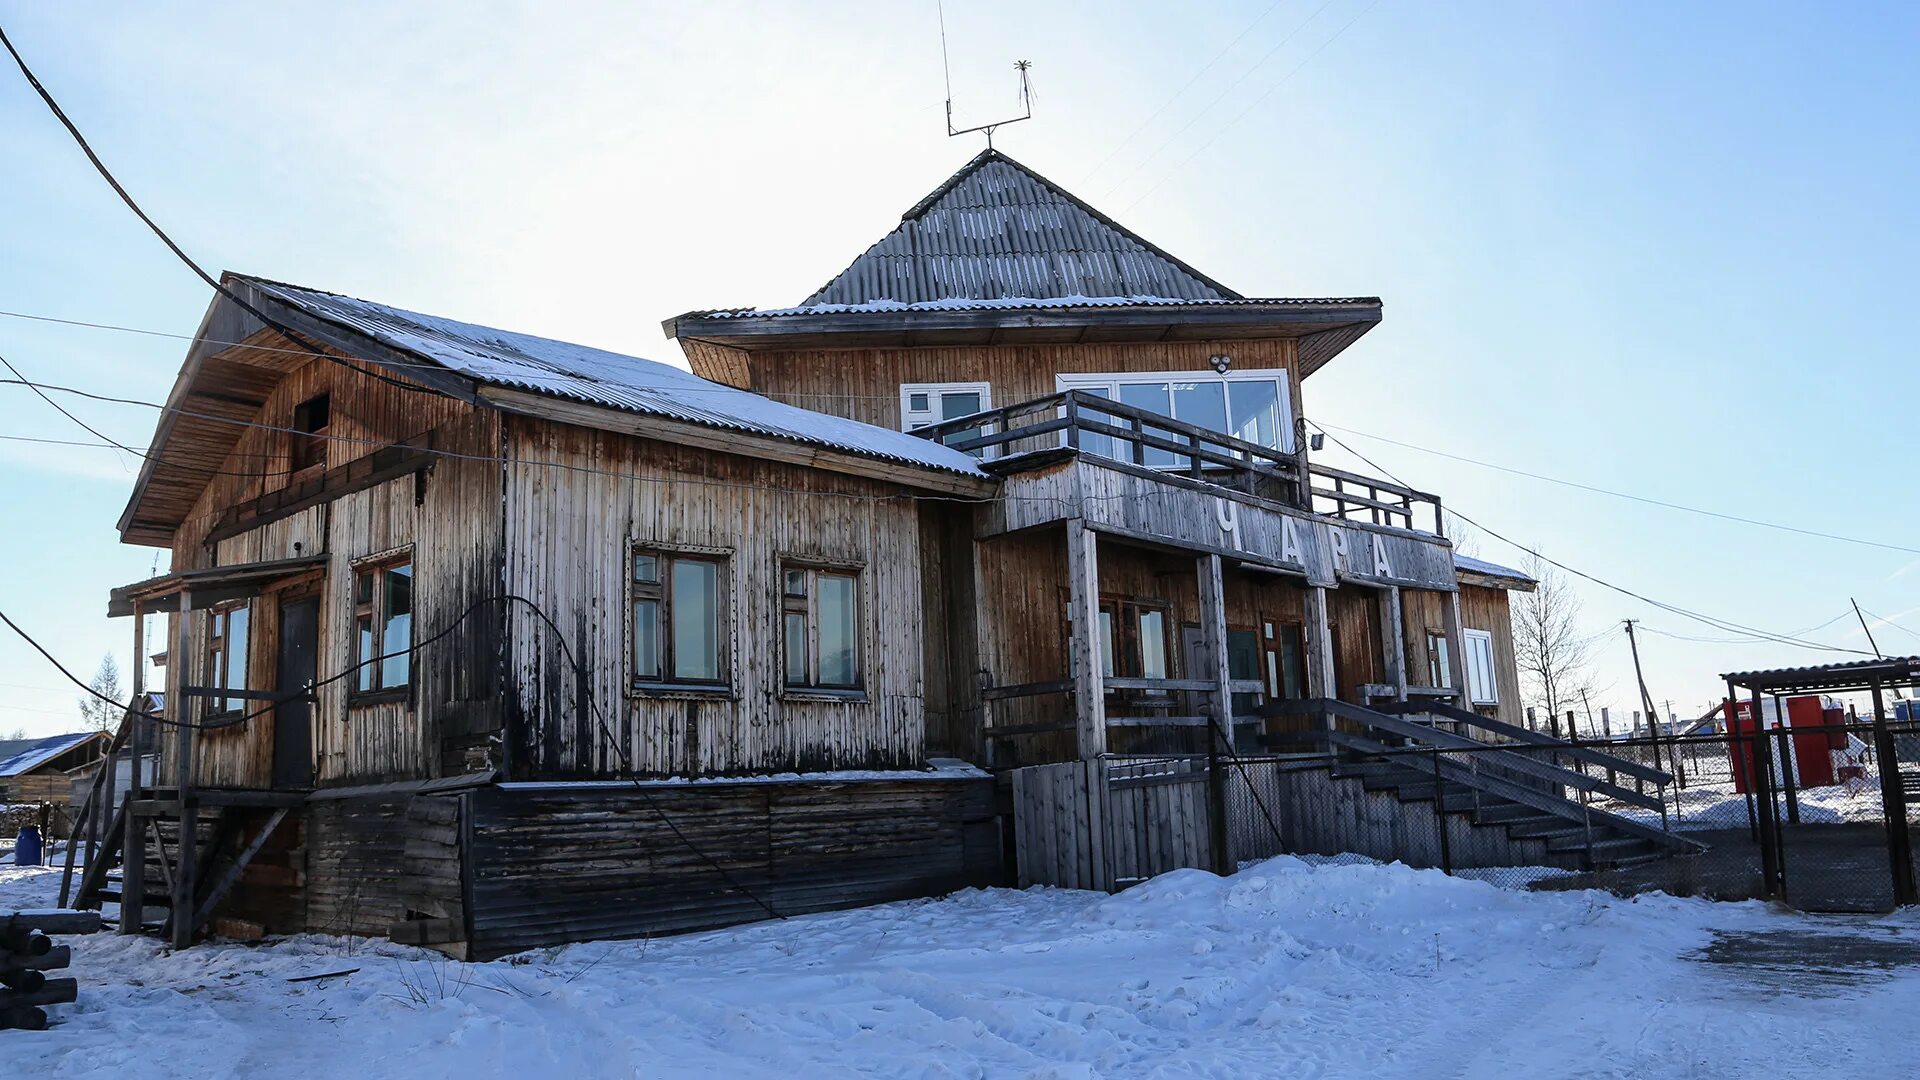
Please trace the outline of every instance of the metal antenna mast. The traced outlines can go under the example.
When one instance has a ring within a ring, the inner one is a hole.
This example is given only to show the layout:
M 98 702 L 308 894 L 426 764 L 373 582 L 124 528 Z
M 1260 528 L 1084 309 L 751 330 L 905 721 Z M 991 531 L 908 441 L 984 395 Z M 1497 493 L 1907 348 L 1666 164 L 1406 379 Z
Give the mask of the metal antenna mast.
M 1031 60 L 1016 60 L 1014 66 L 1019 74 L 1021 103 L 1024 111 L 1021 115 L 963 129 L 955 129 L 953 121 L 953 113 L 950 65 L 944 21 L 944 0 L 937 0 L 936 4 L 939 20 L 943 67 L 943 77 L 946 94 L 945 106 L 947 130 L 949 137 L 982 131 L 986 136 L 989 150 L 993 148 L 993 133 L 998 127 L 1032 118 L 1032 109 L 1029 75 Z

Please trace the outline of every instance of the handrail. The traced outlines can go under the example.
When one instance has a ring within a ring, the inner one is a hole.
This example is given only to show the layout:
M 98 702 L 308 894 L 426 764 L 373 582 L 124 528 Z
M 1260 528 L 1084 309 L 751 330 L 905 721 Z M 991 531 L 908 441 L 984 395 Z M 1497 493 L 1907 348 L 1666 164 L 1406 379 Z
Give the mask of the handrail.
M 1472 750 L 1506 768 L 1557 784 L 1604 794 L 1622 802 L 1657 811 L 1663 806 L 1660 800 L 1583 773 L 1539 761 L 1466 736 L 1443 731 L 1435 727 L 1397 718 L 1375 710 L 1328 697 L 1275 704 L 1296 706 L 1274 710 L 1280 715 L 1298 715 L 1302 712 L 1314 711 L 1402 737 L 1425 743 L 1438 750 Z M 1258 711 L 1269 716 L 1269 707 Z
M 1435 702 L 1384 702 L 1374 706 L 1376 711 L 1392 714 L 1435 714 L 1531 745 L 1552 746 L 1567 756 L 1661 786 L 1671 783 L 1674 775 L 1643 764 L 1594 750 L 1586 746 L 1564 741 L 1453 706 Z

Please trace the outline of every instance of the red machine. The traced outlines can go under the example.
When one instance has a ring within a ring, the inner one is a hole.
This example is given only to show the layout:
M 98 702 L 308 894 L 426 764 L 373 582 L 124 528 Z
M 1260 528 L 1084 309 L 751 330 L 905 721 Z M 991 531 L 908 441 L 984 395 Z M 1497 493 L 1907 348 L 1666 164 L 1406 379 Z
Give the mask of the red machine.
M 1785 698 L 1785 724 L 1791 731 L 1793 782 L 1797 789 L 1830 786 L 1838 782 L 1831 752 L 1847 748 L 1844 710 L 1818 694 Z M 1752 700 L 1728 702 L 1728 733 L 1736 738 L 1728 744 L 1735 789 L 1743 794 L 1749 790 L 1748 768 L 1751 761 L 1752 746 L 1741 737 L 1752 738 L 1755 729 Z M 1779 744 L 1771 741 L 1769 753 L 1779 774 L 1784 777 L 1787 763 L 1781 762 Z M 1777 715 L 1765 716 L 1767 730 L 1779 730 L 1783 719 Z

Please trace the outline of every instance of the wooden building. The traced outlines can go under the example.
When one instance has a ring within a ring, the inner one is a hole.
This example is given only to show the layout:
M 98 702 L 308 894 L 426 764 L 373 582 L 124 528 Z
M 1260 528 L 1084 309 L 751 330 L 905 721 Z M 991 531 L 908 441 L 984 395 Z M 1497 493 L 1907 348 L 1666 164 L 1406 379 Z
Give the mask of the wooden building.
M 97 731 L 65 734 L 21 741 L 6 748 L 11 751 L 0 757 L 0 804 L 54 804 L 63 808 L 69 803 L 71 786 L 67 776 L 68 770 L 92 766 L 103 756 L 109 738 L 106 734 Z
M 1380 321 L 1377 298 L 1251 298 L 1232 292 L 1005 156 L 988 150 L 907 212 L 900 226 L 797 308 L 698 311 L 667 321 L 694 371 L 241 275 L 227 275 L 186 359 L 119 527 L 125 542 L 169 548 L 171 572 L 113 591 L 113 614 L 169 613 L 168 666 L 159 783 L 120 802 L 124 879 L 83 881 L 83 894 L 127 898 L 127 931 L 164 906 L 177 943 L 211 924 L 232 934 L 305 929 L 381 933 L 477 957 L 583 937 L 664 932 L 999 882 L 1008 866 L 994 771 L 1136 750 L 1196 753 L 1214 722 L 1251 747 L 1285 729 L 1272 704 L 1306 699 L 1518 713 L 1504 591 L 1531 583 L 1490 563 L 1457 567 L 1433 495 L 1312 463 L 1300 409 L 1306 380 Z

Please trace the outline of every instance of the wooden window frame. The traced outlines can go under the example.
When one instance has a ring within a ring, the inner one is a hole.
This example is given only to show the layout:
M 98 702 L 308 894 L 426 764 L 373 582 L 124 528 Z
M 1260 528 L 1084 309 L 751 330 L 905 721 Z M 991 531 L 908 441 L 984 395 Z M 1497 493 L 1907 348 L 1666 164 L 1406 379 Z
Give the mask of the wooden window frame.
M 1497 655 L 1493 635 L 1490 631 L 1462 627 L 1463 665 L 1466 671 L 1468 685 L 1465 690 L 1470 706 L 1499 706 Z M 1475 669 L 1472 642 L 1484 642 L 1486 662 L 1486 686 L 1487 696 L 1483 697 L 1474 692 Z
M 775 584 L 779 599 L 780 618 L 778 635 L 780 654 L 779 678 L 783 696 L 864 700 L 866 696 L 866 645 L 867 607 L 865 566 L 791 557 L 779 559 Z M 837 685 L 820 680 L 820 650 L 819 581 L 824 576 L 852 578 L 854 586 L 854 683 Z M 794 682 L 790 677 L 790 659 L 787 621 L 794 614 L 806 619 L 807 638 L 804 682 Z M 789 574 L 801 575 L 801 592 L 796 594 L 789 587 Z
M 1097 610 L 1108 618 L 1115 629 L 1111 636 L 1115 670 L 1103 673 L 1104 677 L 1127 678 L 1143 678 L 1144 654 L 1139 624 L 1140 611 L 1149 610 L 1161 613 L 1164 622 L 1163 639 L 1165 678 L 1179 678 L 1176 645 L 1179 633 L 1170 601 L 1102 593 Z M 1070 640 L 1072 631 L 1071 602 L 1066 589 L 1061 589 L 1063 640 Z M 1104 637 L 1097 636 L 1095 644 L 1103 665 L 1105 658 Z M 1124 691 L 1136 695 L 1162 695 L 1161 691 Z M 1110 697 L 1124 692 L 1116 688 L 1108 688 L 1105 692 Z
M 416 637 L 417 593 L 415 576 L 409 573 L 409 625 L 405 682 L 389 686 L 383 682 L 386 655 L 384 640 L 391 613 L 386 610 L 386 594 L 383 586 L 385 573 L 402 566 L 414 568 L 413 550 L 410 546 L 393 552 L 385 552 L 356 561 L 351 566 L 349 602 L 352 611 L 349 636 L 349 649 L 354 672 L 349 681 L 349 707 L 359 707 L 411 700 L 415 681 L 416 659 L 412 652 Z M 372 656 L 361 656 L 361 622 L 369 621 Z M 371 580 L 367 598 L 362 600 L 361 585 L 362 580 Z M 363 688 L 363 678 L 371 683 Z
M 207 699 L 214 703 L 208 715 L 222 717 L 236 715 L 246 710 L 249 700 L 244 696 L 250 689 L 252 670 L 253 615 L 250 600 L 239 600 L 219 604 L 209 609 L 204 653 L 206 658 L 206 687 L 210 690 L 238 691 L 243 696 L 232 698 L 221 696 Z M 243 675 L 240 686 L 225 685 L 230 669 L 227 646 L 231 630 L 231 617 L 237 611 L 246 611 L 246 629 L 242 646 Z
M 311 472 L 324 472 L 327 465 L 332 413 L 331 391 L 323 391 L 295 404 L 289 426 L 289 472 L 296 476 L 305 475 Z M 312 410 L 316 403 L 324 403 L 327 419 L 326 423 L 310 427 Z
M 1274 700 L 1298 700 L 1285 697 L 1285 676 L 1287 664 L 1285 629 L 1290 627 L 1295 631 L 1296 649 L 1292 658 L 1297 664 L 1300 700 L 1310 695 L 1309 687 L 1306 626 L 1303 620 L 1262 616 L 1261 623 L 1262 682 L 1267 686 L 1269 697 Z
M 732 695 L 733 654 L 732 549 L 663 544 L 650 541 L 633 541 L 628 544 L 624 573 L 626 581 L 625 653 L 626 685 L 630 696 L 693 694 L 704 696 Z M 674 675 L 674 644 L 672 638 L 672 564 L 677 561 L 709 563 L 715 567 L 715 679 L 682 678 Z M 639 603 L 650 601 L 654 604 L 655 673 L 647 677 L 640 672 L 636 657 Z M 640 581 L 635 571 L 635 560 L 641 556 L 652 556 L 656 562 L 655 581 Z
M 1429 627 L 1425 631 L 1429 689 L 1452 690 L 1461 689 L 1452 686 L 1451 644 L 1445 629 Z M 1436 641 L 1441 646 L 1436 650 Z

